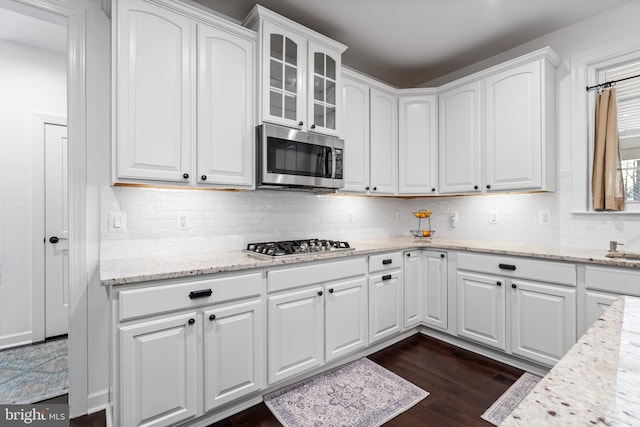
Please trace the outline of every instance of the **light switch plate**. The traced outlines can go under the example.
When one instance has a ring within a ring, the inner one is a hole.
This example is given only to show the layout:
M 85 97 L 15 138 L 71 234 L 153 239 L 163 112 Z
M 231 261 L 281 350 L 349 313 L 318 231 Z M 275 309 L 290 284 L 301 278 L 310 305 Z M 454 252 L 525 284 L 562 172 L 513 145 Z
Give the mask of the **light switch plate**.
M 122 232 L 126 231 L 126 213 L 121 211 L 110 211 L 108 218 L 108 232 Z
M 499 223 L 498 218 L 498 211 L 489 211 L 489 223 L 491 224 L 495 224 Z

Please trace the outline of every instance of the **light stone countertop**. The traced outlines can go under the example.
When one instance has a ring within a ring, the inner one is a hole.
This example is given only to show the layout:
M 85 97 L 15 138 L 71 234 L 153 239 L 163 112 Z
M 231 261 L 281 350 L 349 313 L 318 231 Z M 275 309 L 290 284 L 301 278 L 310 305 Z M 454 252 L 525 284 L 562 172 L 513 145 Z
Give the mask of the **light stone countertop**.
M 580 339 L 534 388 L 499 427 L 543 425 L 548 426 L 640 426 L 640 298 L 627 296 L 618 298 Z
M 203 275 L 215 273 L 238 271 L 329 259 L 391 251 L 423 248 L 428 249 L 459 250 L 518 256 L 522 256 L 561 261 L 640 268 L 640 261 L 606 258 L 606 250 L 547 246 L 522 243 L 451 239 L 434 237 L 431 243 L 415 239 L 411 235 L 349 242 L 354 250 L 282 257 L 271 260 L 248 254 L 240 250 L 209 253 L 143 256 L 135 258 L 101 260 L 100 265 L 100 280 L 103 285 L 115 285 Z

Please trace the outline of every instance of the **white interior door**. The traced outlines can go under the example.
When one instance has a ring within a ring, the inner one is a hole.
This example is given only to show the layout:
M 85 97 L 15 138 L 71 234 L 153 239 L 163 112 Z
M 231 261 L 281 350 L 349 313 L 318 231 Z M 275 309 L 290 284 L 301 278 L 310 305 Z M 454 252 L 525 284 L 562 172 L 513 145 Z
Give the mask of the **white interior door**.
M 68 206 L 67 127 L 62 125 L 46 124 L 45 129 L 45 257 L 45 337 L 51 337 L 68 333 L 69 305 L 68 236 Z

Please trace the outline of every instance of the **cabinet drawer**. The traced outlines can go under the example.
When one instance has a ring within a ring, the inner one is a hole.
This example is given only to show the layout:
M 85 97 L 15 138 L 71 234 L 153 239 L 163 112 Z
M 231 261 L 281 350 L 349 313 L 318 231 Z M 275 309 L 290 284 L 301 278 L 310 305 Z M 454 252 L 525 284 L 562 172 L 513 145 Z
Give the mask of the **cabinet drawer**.
M 374 255 L 369 257 L 369 273 L 371 273 L 393 269 L 402 267 L 402 256 L 400 252 L 390 253 L 378 255 Z
M 263 286 L 260 272 L 251 274 L 174 284 L 164 285 L 148 288 L 119 291 L 119 321 L 138 317 L 203 305 L 208 305 L 243 298 L 261 295 Z
M 323 283 L 359 275 L 364 275 L 366 272 L 366 263 L 363 257 L 350 258 L 343 261 L 323 263 L 314 263 L 314 264 L 271 271 L 267 272 L 267 288 L 268 292 L 275 292 L 315 284 Z
M 587 289 L 602 290 L 627 295 L 640 296 L 640 270 L 629 269 L 610 267 L 605 267 L 585 266 L 585 281 Z
M 520 257 L 482 254 L 477 253 L 459 252 L 457 258 L 457 269 L 476 271 L 506 277 L 521 278 L 547 282 L 572 286 L 576 286 L 576 268 L 574 264 L 532 259 Z

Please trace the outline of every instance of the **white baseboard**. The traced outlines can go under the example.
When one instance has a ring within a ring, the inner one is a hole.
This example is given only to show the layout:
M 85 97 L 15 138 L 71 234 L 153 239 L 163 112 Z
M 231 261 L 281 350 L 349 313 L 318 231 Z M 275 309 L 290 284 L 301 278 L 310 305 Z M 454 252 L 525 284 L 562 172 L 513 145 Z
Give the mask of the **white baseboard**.
M 23 345 L 31 344 L 33 341 L 32 335 L 32 331 L 29 331 L 11 335 L 0 336 L 0 349 L 3 349 Z
M 107 387 L 106 388 L 97 392 L 89 394 L 87 400 L 87 413 L 90 414 L 103 410 L 107 412 L 110 411 L 108 399 L 109 395 Z

